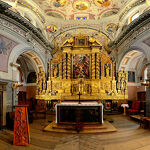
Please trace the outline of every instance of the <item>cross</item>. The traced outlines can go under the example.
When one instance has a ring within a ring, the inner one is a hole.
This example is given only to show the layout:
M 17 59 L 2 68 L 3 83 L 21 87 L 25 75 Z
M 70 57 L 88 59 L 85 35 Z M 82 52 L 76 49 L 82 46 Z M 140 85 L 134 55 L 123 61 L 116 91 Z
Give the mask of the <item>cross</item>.
M 82 95 L 79 90 L 79 93 L 76 95 L 79 95 L 79 102 L 77 103 L 81 104 L 80 101 L 80 96 Z

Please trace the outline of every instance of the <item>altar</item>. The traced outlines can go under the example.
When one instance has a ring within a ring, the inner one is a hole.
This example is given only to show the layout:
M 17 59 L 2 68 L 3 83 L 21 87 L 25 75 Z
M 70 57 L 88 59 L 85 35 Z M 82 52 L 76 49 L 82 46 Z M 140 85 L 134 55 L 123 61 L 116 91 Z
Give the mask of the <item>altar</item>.
M 85 125 L 93 124 L 94 125 L 99 124 L 99 125 L 103 123 L 103 104 L 93 103 L 63 103 L 61 104 L 56 104 L 56 123 L 59 124 L 66 124 L 64 125 L 71 124 L 76 124 L 81 123 Z
M 47 126 L 44 129 L 44 131 L 54 132 L 61 133 L 83 133 L 81 134 L 90 133 L 101 133 L 114 132 L 118 130 L 112 125 L 112 124 L 105 120 L 104 122 L 103 119 L 103 104 L 99 104 L 95 102 L 89 102 L 91 103 L 84 102 L 78 103 L 72 102 L 74 103 L 68 102 L 64 102 L 60 104 L 56 104 L 56 120 L 52 122 Z

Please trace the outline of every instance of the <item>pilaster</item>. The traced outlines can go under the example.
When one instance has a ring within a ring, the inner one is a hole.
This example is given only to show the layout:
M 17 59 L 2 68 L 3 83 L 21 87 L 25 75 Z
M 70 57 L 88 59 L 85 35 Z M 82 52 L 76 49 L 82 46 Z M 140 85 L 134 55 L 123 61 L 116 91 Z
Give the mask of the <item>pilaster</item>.
M 150 85 L 148 85 L 146 89 L 146 116 L 149 117 L 150 117 Z M 150 66 L 148 63 L 147 70 L 147 81 L 150 82 Z

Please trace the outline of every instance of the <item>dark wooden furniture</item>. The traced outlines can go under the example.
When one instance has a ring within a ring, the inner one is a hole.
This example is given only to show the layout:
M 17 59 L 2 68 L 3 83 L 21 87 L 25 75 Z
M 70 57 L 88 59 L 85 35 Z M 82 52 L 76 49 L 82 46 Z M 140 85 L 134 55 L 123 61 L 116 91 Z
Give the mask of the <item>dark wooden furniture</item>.
M 130 115 L 133 114 L 131 115 L 136 114 L 138 114 L 140 111 L 140 101 L 133 101 L 132 103 L 132 107 L 129 109 L 127 109 L 127 113 Z
M 56 120 L 57 124 L 89 124 L 102 124 L 103 122 L 103 105 L 101 104 L 67 104 L 63 103 L 65 104 L 57 104 L 56 107 Z
M 25 105 L 16 105 L 14 106 L 15 108 L 15 113 L 14 128 L 14 137 L 13 144 L 16 145 L 24 145 L 28 146 L 30 142 L 29 137 L 29 130 L 28 117 L 27 106 Z
M 140 101 L 145 101 L 146 99 L 146 91 L 142 91 L 144 92 L 137 92 L 137 99 Z
M 46 117 L 46 113 L 47 109 L 46 102 L 45 100 L 37 100 L 35 107 L 35 109 L 30 111 L 31 114 L 36 116 L 36 118 L 38 118 L 38 114 L 42 114 L 44 117 L 45 119 Z

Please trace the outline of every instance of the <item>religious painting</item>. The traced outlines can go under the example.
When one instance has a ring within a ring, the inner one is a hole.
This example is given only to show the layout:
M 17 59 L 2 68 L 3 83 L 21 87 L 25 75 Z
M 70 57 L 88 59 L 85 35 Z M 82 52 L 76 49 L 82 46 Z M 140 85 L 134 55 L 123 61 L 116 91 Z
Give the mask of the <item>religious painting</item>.
M 59 29 L 54 25 L 48 25 L 47 27 L 47 31 L 51 33 L 53 33 L 57 31 Z
M 112 23 L 110 24 L 108 24 L 105 29 L 108 33 L 115 33 L 117 30 L 117 25 L 116 25 Z
M 59 64 L 52 64 L 53 76 L 54 77 L 56 78 L 59 77 Z
M 112 107 L 112 100 L 106 100 L 104 106 L 105 111 L 111 111 Z
M 0 71 L 2 71 L 7 72 L 8 70 L 8 62 L 9 54 L 10 54 L 12 50 L 17 44 L 16 42 L 10 39 L 9 39 L 6 37 L 2 35 L 0 35 L 0 59 L 2 63 L 0 63 Z
M 89 56 L 86 54 L 77 54 L 73 56 L 73 78 L 76 78 L 74 79 L 79 78 L 89 78 L 89 74 L 90 60 Z
M 84 10 L 88 9 L 89 5 L 87 1 L 77 1 L 74 6 L 76 6 L 74 7 L 78 10 Z
M 83 37 L 82 38 L 77 36 L 76 38 L 75 36 L 75 46 L 82 47 L 84 47 L 88 45 L 88 37 L 87 36 Z
M 54 0 L 53 4 L 54 6 L 59 8 L 60 7 L 64 7 L 66 4 L 66 0 Z
M 111 2 L 109 1 L 111 0 L 96 0 L 96 3 L 98 6 L 105 7 L 109 6 Z

